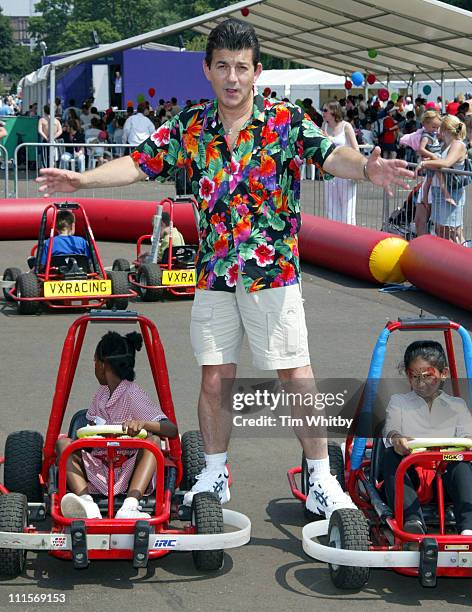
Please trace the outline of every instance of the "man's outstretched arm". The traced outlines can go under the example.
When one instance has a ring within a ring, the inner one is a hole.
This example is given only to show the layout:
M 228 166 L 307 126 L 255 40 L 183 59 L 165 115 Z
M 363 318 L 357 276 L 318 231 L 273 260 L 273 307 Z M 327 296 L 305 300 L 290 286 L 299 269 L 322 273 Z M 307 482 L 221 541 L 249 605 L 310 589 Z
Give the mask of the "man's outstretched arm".
M 86 189 L 123 186 L 131 184 L 144 179 L 147 175 L 140 170 L 138 166 L 129 155 L 107 163 L 99 167 L 84 173 L 79 173 L 71 171 L 52 168 L 45 168 L 40 170 L 40 176 L 35 180 L 40 185 L 39 190 L 46 198 L 56 192 L 72 192 L 82 189 Z

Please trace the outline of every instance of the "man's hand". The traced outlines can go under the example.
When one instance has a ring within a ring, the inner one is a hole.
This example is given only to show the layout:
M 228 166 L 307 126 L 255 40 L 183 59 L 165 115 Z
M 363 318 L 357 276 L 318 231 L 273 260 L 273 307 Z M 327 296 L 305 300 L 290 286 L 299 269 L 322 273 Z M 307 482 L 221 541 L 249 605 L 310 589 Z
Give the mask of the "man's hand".
M 39 190 L 46 198 L 56 192 L 73 192 L 81 188 L 81 183 L 82 175 L 79 173 L 67 170 L 62 170 L 54 168 L 45 168 L 40 170 L 40 176 L 35 181 L 40 184 Z
M 146 422 L 142 421 L 134 420 L 131 420 L 123 422 L 122 427 L 124 433 L 131 436 L 137 436 L 142 429 L 146 429 Z
M 402 456 L 405 456 L 411 453 L 411 449 L 408 447 L 407 443 L 410 438 L 404 437 L 400 435 L 396 434 L 391 438 L 391 442 L 396 453 Z
M 389 160 L 381 158 L 381 151 L 380 147 L 375 147 L 371 155 L 368 159 L 366 168 L 368 177 L 373 184 L 383 187 L 387 192 L 389 196 L 393 197 L 392 185 L 397 185 L 409 190 L 410 188 L 404 179 L 408 178 L 412 179 L 415 177 L 415 173 L 407 169 L 407 162 L 400 160 Z

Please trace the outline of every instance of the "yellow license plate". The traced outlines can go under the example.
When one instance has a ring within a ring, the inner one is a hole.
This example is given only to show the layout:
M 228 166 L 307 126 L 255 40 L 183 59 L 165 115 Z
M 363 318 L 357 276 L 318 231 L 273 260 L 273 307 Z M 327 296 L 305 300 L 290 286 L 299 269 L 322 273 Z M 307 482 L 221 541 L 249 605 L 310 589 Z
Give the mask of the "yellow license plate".
M 74 297 L 83 297 L 108 295 L 112 295 L 112 285 L 111 280 L 95 279 L 89 280 L 50 281 L 44 282 L 44 297 L 48 298 L 57 297 L 67 298 Z
M 188 269 L 184 270 L 162 270 L 162 285 L 177 286 L 184 286 L 186 285 L 191 286 L 196 284 L 196 273 L 195 269 Z

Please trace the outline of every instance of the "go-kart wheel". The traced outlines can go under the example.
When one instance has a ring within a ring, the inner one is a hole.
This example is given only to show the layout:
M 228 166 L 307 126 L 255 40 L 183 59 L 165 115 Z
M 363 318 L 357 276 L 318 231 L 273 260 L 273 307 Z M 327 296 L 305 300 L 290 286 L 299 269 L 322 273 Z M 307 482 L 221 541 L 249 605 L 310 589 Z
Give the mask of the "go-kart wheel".
M 328 542 L 330 547 L 341 549 L 359 551 L 367 551 L 369 548 L 369 527 L 366 519 L 361 511 L 357 509 L 341 509 L 335 511 L 331 516 L 328 531 Z M 336 587 L 341 589 L 360 590 L 368 580 L 370 573 L 370 568 L 364 567 L 345 566 L 329 564 L 329 569 L 332 582 Z
M 108 279 L 111 280 L 112 286 L 112 292 L 117 295 L 129 293 L 129 289 L 128 276 L 126 272 L 116 270 L 107 272 Z M 112 298 L 106 301 L 107 309 L 126 310 L 128 303 L 128 297 L 123 298 Z
M 18 268 L 12 267 L 6 269 L 3 275 L 3 281 L 13 281 L 16 283 L 17 278 L 21 275 L 22 271 Z M 9 294 L 10 289 L 3 288 L 3 294 L 6 301 L 13 302 L 14 300 Z
M 220 502 L 214 493 L 208 492 L 202 492 L 194 495 L 192 502 L 192 524 L 195 526 L 197 534 L 222 534 L 224 530 L 223 514 Z M 223 564 L 224 554 L 224 550 L 200 550 L 192 552 L 195 567 L 200 570 L 211 571 L 215 571 L 221 568 Z
M 112 268 L 113 271 L 122 271 L 129 272 L 130 270 L 130 264 L 128 260 L 123 258 L 118 258 L 113 261 Z
M 43 436 L 38 432 L 25 430 L 10 434 L 7 438 L 5 446 L 4 479 L 4 484 L 8 490 L 16 493 L 20 493 L 26 496 L 28 502 L 43 502 L 43 493 L 39 478 L 42 466 Z
M 190 490 L 196 482 L 196 476 L 201 473 L 206 466 L 204 455 L 204 449 L 202 437 L 200 431 L 196 430 L 192 430 L 184 433 L 181 438 L 182 458 L 183 474 L 180 489 L 186 491 Z
M 137 275 L 138 283 L 149 286 L 157 286 L 161 284 L 161 272 L 159 264 L 148 263 L 140 266 Z M 162 289 L 139 288 L 140 294 L 143 301 L 150 302 L 156 301 L 160 299 L 162 295 Z
M 40 284 L 36 275 L 32 272 L 24 273 L 19 275 L 16 281 L 16 296 L 19 298 L 31 298 L 40 297 L 41 293 Z M 18 301 L 17 304 L 18 314 L 27 314 L 29 315 L 38 313 L 40 306 L 40 301 Z
M 17 493 L 11 493 L 0 495 L 0 532 L 6 532 L 19 533 L 24 532 L 27 525 L 27 500 L 24 495 Z M 26 559 L 26 550 L 22 549 L 16 549 L 0 548 L 0 576 L 7 578 L 14 578 L 20 575 L 24 570 Z

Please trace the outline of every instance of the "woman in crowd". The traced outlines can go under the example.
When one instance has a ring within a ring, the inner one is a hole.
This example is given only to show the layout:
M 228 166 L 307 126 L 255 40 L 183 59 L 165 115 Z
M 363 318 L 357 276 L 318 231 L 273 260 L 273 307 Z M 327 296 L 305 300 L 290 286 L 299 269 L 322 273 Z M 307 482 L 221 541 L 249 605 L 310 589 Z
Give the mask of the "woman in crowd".
M 327 218 L 352 225 L 356 225 L 356 183 L 352 180 L 335 177 L 335 178 L 324 183 L 325 210 Z M 324 119 L 323 128 L 336 146 L 350 146 L 358 151 L 359 149 L 354 130 L 351 124 L 343 120 L 342 115 L 342 110 L 339 102 L 333 100 L 323 105 L 323 117 Z

